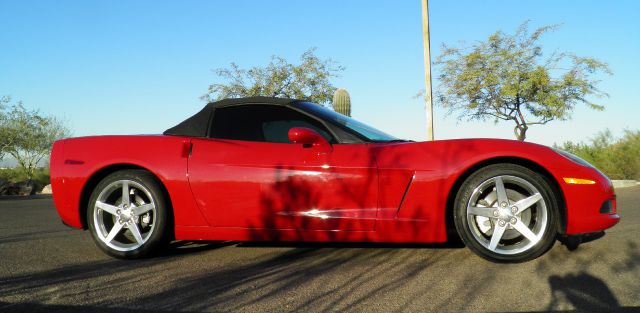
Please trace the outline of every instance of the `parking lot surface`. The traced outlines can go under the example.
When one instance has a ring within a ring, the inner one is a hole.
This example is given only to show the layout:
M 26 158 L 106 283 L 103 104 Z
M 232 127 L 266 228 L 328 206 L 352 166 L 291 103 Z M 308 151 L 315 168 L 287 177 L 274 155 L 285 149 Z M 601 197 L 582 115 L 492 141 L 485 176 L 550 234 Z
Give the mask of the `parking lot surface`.
M 532 312 L 554 310 L 587 312 L 640 311 L 640 186 L 618 190 L 618 208 L 623 220 L 602 238 L 582 245 L 574 252 L 559 243 L 547 254 L 533 261 L 521 264 L 495 264 L 481 259 L 459 245 L 302 244 L 218 243 L 175 242 L 161 256 L 144 260 L 126 261 L 109 258 L 96 248 L 88 232 L 71 229 L 61 224 L 50 197 L 40 196 L 29 198 L 0 198 L 0 312 L 26 311 L 31 312 L 174 312 L 233 311 L 256 312 L 302 311 L 321 312 L 345 311 L 416 312 L 420 311 L 453 312 L 517 311 Z

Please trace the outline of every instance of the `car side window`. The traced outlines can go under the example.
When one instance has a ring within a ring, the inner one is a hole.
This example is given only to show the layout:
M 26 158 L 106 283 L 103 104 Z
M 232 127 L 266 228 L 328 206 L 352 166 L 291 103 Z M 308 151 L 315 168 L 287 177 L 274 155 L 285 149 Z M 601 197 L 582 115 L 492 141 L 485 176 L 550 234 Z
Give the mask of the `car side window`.
M 306 127 L 314 130 L 323 136 L 331 143 L 335 143 L 334 138 L 324 126 L 316 120 L 306 115 L 285 106 L 263 105 L 241 105 L 215 109 L 210 132 L 210 137 L 214 138 L 225 139 L 281 143 L 289 143 L 288 134 L 289 129 L 296 127 Z

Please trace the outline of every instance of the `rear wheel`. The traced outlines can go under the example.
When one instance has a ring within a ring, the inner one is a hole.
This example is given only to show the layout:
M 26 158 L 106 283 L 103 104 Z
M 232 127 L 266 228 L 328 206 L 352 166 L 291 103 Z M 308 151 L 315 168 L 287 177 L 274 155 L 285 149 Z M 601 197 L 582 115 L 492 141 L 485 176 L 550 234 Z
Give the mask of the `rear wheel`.
M 116 172 L 103 179 L 95 188 L 90 199 L 87 214 L 89 228 L 96 244 L 109 255 L 120 258 L 138 258 L 147 256 L 151 254 L 168 241 L 169 228 L 168 211 L 168 202 L 156 178 L 148 172 L 141 170 L 126 170 Z
M 546 252 L 553 246 L 556 237 L 558 207 L 556 197 L 547 178 L 527 168 L 513 164 L 496 164 L 479 169 L 464 181 L 456 197 L 454 219 L 457 231 L 464 242 L 471 250 L 488 260 L 502 262 L 522 262 L 536 258 Z

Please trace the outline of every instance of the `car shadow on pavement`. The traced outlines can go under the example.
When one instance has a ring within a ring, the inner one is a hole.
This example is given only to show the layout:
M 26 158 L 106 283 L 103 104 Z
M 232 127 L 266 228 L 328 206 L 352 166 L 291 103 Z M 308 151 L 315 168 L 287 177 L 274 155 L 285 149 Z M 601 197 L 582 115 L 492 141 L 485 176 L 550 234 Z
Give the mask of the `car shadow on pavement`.
M 548 307 L 549 312 L 556 309 L 562 300 L 571 304 L 578 312 L 615 312 L 620 310 L 620 304 L 605 282 L 600 279 L 585 272 L 577 274 L 571 274 L 560 276 L 555 275 L 548 278 L 552 299 Z
M 314 248 L 318 249 L 323 248 L 346 248 L 369 249 L 381 249 L 385 248 L 404 249 L 427 249 L 431 250 L 444 249 L 458 249 L 465 248 L 465 245 L 460 241 L 453 241 L 442 243 L 387 243 L 365 242 L 282 242 L 260 241 L 251 241 L 247 242 L 235 242 L 236 246 L 241 247 L 262 248 L 284 247 L 301 248 Z
M 237 242 L 225 241 L 173 241 L 163 249 L 156 254 L 151 256 L 151 258 L 160 257 L 168 257 L 193 254 L 221 248 L 237 244 Z
M 41 313 L 55 313 L 57 312 L 82 313 L 90 312 L 95 313 L 144 313 L 159 312 L 155 310 L 136 309 L 118 308 L 112 308 L 93 306 L 71 305 L 52 305 L 32 302 L 18 303 L 9 303 L 0 301 L 0 312 L 9 313 L 18 312 Z
M 410 261 L 412 253 L 396 249 L 364 249 L 294 248 L 269 258 L 199 275 L 189 280 L 182 280 L 173 286 L 170 291 L 157 293 L 138 300 L 142 303 L 150 303 L 160 309 L 174 310 L 182 308 L 198 311 L 227 311 L 248 310 L 259 307 L 265 311 L 313 311 L 347 310 L 376 297 L 385 291 L 397 288 L 407 280 L 429 267 L 429 262 L 414 264 Z M 325 277 L 342 269 L 361 265 L 365 260 L 369 261 L 355 276 L 330 281 L 331 287 L 324 285 Z M 379 277 L 381 273 L 388 273 L 388 277 L 374 289 L 364 294 L 356 292 L 362 286 L 366 286 Z M 318 288 L 313 292 L 313 296 L 302 296 L 299 292 L 302 286 L 309 287 L 317 284 Z M 283 301 L 287 307 L 277 307 L 272 305 L 282 305 Z
M 600 260 L 607 259 L 605 255 L 596 254 L 596 256 L 588 259 L 577 256 L 579 267 L 577 272 L 561 275 L 552 275 L 548 277 L 549 291 L 551 299 L 545 312 L 640 312 L 640 307 L 626 307 L 621 305 L 614 292 L 604 280 L 591 273 L 589 269 Z M 614 276 L 621 276 L 632 274 L 640 264 L 640 255 L 637 251 L 637 244 L 628 240 L 625 256 L 622 260 L 617 260 L 610 265 L 610 270 Z M 539 262 L 538 272 L 545 272 L 549 265 L 544 262 Z M 627 285 L 628 290 L 634 290 L 638 289 L 637 281 Z M 576 249 L 568 249 L 572 252 Z
M 174 242 L 156 258 L 127 261 L 108 259 L 0 279 L 0 312 L 149 312 L 254 311 L 350 311 L 362 309 L 369 303 L 381 297 L 387 298 L 407 284 L 411 285 L 418 300 L 430 292 L 443 287 L 442 278 L 429 272 L 434 264 L 437 269 L 456 258 L 462 267 L 476 264 L 466 249 L 439 249 L 416 258 L 416 251 L 413 246 L 353 244 L 290 243 L 273 253 L 262 252 L 261 247 L 276 247 L 280 245 L 261 243 L 212 242 Z M 613 292 L 604 281 L 585 271 L 548 277 L 551 299 L 547 311 L 567 310 L 574 312 L 637 312 L 638 308 L 622 307 Z M 481 275 L 456 287 L 452 297 L 469 301 L 464 307 L 474 300 L 476 290 L 484 285 L 483 281 L 496 274 L 490 270 L 499 267 L 487 264 L 486 277 Z M 413 296 L 407 295 L 398 303 L 397 312 L 415 309 Z M 629 259 L 619 265 L 618 271 L 624 272 L 638 265 L 637 255 L 628 255 Z M 229 252 L 243 257 L 224 266 L 213 264 Z M 452 311 L 447 296 L 441 299 L 431 299 L 437 307 L 436 311 Z M 30 300 L 16 303 L 6 297 L 20 296 Z M 247 253 L 235 254 L 234 249 L 247 250 Z M 161 277 L 149 284 L 149 277 Z M 73 299 L 90 300 L 86 304 Z M 83 286 L 76 291 L 69 286 Z M 308 295 L 301 290 L 312 290 Z M 218 251 L 213 250 L 239 245 Z
M 205 253 L 197 257 L 197 271 L 193 271 L 188 261 L 201 253 L 236 243 L 200 243 L 176 242 L 157 258 L 127 261 L 108 259 L 67 266 L 58 269 L 8 277 L 0 279 L 0 312 L 20 311 L 39 312 L 120 312 L 227 311 L 234 311 L 262 307 L 266 311 L 320 311 L 345 310 L 365 303 L 400 287 L 436 262 L 445 262 L 450 254 L 465 250 L 458 249 L 429 254 L 417 261 L 414 249 L 384 248 L 371 249 L 363 248 L 340 249 L 308 247 L 304 248 L 287 248 L 283 251 L 265 253 L 247 248 L 258 256 L 249 260 L 245 257 L 219 268 L 214 263 L 221 257 L 219 253 Z M 300 287 L 319 286 L 313 295 L 298 295 Z M 346 268 L 352 270 L 357 269 L 355 274 L 345 278 L 335 274 Z M 25 297 L 30 300 L 26 302 L 7 300 Z M 282 301 L 287 302 L 287 307 L 273 306 L 280 305 Z M 337 278 L 326 281 L 327 274 Z M 51 303 L 50 299 L 59 299 L 63 301 Z M 149 278 L 157 278 L 156 282 L 149 283 Z M 68 286 L 84 286 L 77 290 Z M 385 273 L 389 276 L 383 279 L 381 273 Z M 84 305 L 74 305 L 86 301 Z M 72 299 L 84 299 L 79 302 Z M 128 310 L 115 309 L 124 307 Z M 376 287 L 369 290 L 372 284 Z

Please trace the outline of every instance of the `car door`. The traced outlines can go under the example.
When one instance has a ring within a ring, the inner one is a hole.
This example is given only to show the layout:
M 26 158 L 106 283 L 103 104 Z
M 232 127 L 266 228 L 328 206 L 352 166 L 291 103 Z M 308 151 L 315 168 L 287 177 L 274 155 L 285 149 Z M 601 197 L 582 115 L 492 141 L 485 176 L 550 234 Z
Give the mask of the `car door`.
M 194 197 L 210 224 L 216 227 L 236 227 L 252 229 L 339 230 L 373 230 L 377 211 L 377 175 L 375 162 L 367 144 L 339 144 L 323 123 L 301 112 L 287 106 L 263 105 L 242 105 L 218 108 L 214 110 L 210 138 L 194 139 L 188 165 L 189 180 Z M 306 127 L 314 130 L 332 143 L 331 151 L 321 151 L 317 148 L 289 142 L 287 134 L 289 129 L 294 127 Z

